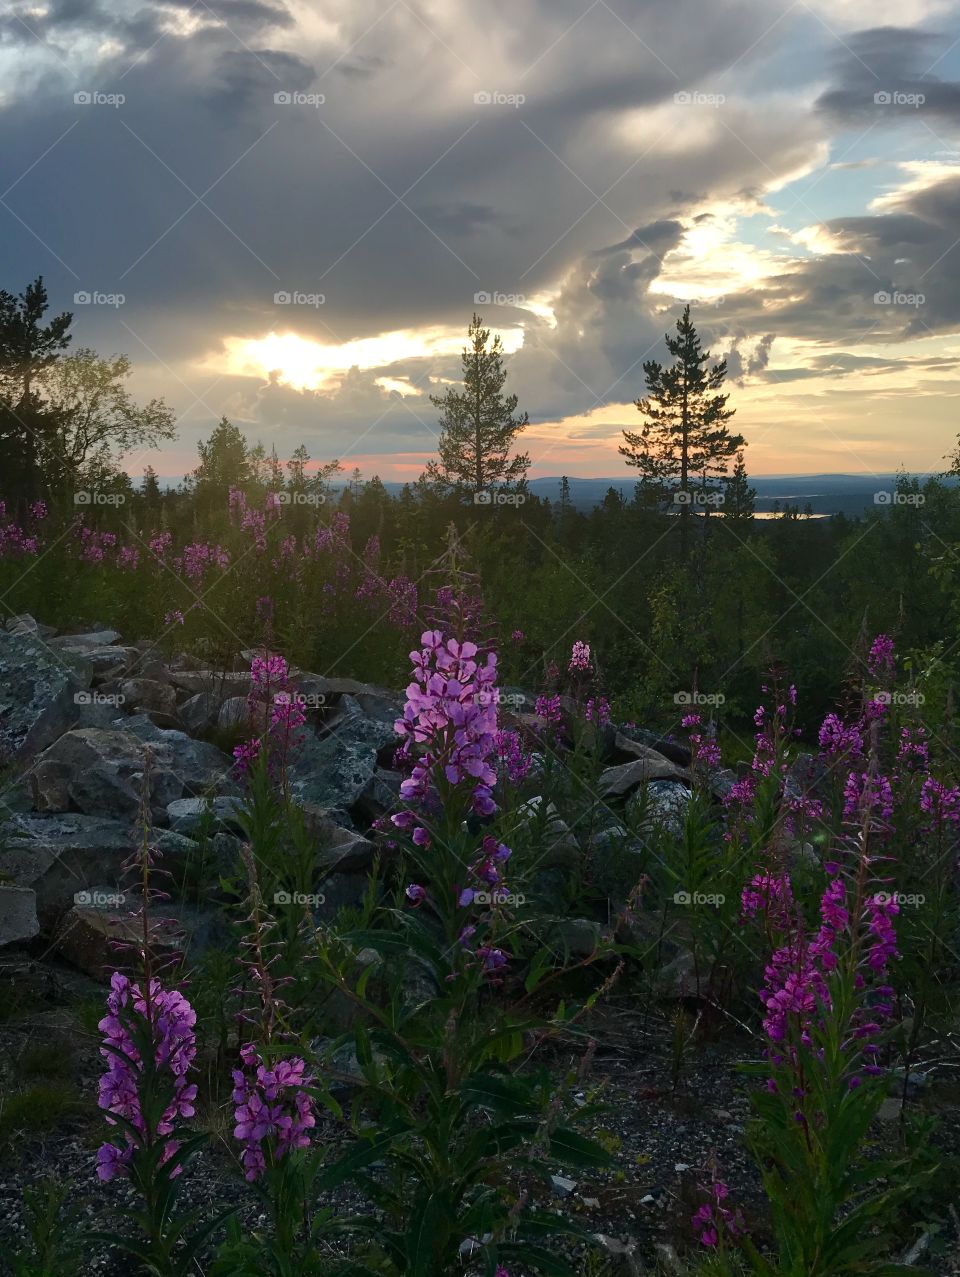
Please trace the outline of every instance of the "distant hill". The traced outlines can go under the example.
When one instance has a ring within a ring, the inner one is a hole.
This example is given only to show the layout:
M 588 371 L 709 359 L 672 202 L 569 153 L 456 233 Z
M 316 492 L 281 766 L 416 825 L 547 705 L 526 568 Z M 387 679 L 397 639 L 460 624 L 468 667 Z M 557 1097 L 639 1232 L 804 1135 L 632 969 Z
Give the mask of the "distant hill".
M 757 494 L 756 507 L 758 513 L 771 513 L 778 501 L 781 509 L 788 505 L 805 508 L 808 504 L 815 515 L 843 514 L 853 517 L 885 501 L 875 501 L 875 495 L 893 492 L 897 476 L 893 473 L 880 475 L 829 473 L 813 475 L 782 475 L 751 477 L 750 482 Z M 586 512 L 600 504 L 610 487 L 620 492 L 627 502 L 633 498 L 635 479 L 629 474 L 613 477 L 569 478 L 572 504 L 580 511 Z M 560 494 L 560 475 L 529 480 L 528 489 L 538 497 L 556 502 Z M 384 481 L 384 486 L 389 493 L 396 496 L 405 485 L 394 481 Z M 174 488 L 180 480 L 176 477 L 160 477 L 161 486 Z M 347 483 L 332 484 L 333 491 L 340 491 Z M 952 487 L 956 480 L 946 480 Z

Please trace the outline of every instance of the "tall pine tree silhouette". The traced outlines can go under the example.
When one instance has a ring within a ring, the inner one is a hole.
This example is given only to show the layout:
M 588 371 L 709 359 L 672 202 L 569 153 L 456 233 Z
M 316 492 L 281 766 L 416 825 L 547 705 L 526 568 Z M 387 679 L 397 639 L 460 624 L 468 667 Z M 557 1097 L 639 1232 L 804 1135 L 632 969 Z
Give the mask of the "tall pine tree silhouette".
M 527 413 L 515 417 L 518 396 L 501 394 L 506 381 L 501 340 L 498 334 L 492 341 L 479 316 L 474 314 L 468 333 L 469 344 L 462 354 L 463 391 L 450 388 L 441 396 L 431 396 L 431 401 L 441 412 L 438 447 L 439 461 L 429 463 L 425 478 L 436 485 L 465 493 L 522 486 L 530 460 L 527 454 L 509 455 L 515 441 L 528 423 Z
M 643 363 L 647 392 L 635 404 L 646 419 L 640 432 L 623 431 L 624 443 L 619 449 L 629 465 L 639 468 L 643 485 L 655 491 L 661 500 L 670 499 L 680 508 L 681 556 L 686 561 L 690 545 L 690 515 L 695 501 L 703 500 L 720 489 L 715 477 L 725 475 L 730 458 L 746 445 L 742 436 L 730 434 L 726 424 L 736 410 L 725 407 L 729 396 L 720 392 L 727 372 L 725 359 L 709 367 L 711 355 L 703 350 L 687 304 L 676 325 L 677 336 L 665 335 L 668 350 L 675 362 L 666 368 L 654 360 Z

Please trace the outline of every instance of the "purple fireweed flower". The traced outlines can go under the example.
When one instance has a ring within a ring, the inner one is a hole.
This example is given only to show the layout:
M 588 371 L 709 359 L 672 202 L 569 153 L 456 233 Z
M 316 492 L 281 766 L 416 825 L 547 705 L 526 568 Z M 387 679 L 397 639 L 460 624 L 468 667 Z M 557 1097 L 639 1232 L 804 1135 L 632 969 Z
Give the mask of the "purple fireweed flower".
M 562 717 L 561 700 L 559 695 L 541 695 L 535 701 L 535 714 L 550 724 L 559 724 Z
M 929 775 L 924 781 L 921 789 L 920 806 L 922 811 L 939 823 L 949 821 L 955 824 L 960 822 L 960 787 L 949 787 Z
M 589 698 L 584 710 L 584 717 L 586 722 L 599 726 L 608 723 L 611 717 L 611 713 L 609 703 L 605 697 Z
M 897 760 L 907 771 L 918 770 L 926 770 L 929 765 L 929 747 L 925 737 L 925 730 L 922 726 L 902 728 L 897 756 Z
M 794 913 L 794 901 L 791 881 L 787 874 L 757 873 L 742 891 L 741 902 L 743 917 L 753 918 L 762 913 L 766 915 L 774 927 L 784 931 L 788 929 Z
M 268 1153 L 272 1162 L 279 1160 L 294 1149 L 309 1147 L 310 1141 L 309 1130 L 315 1126 L 314 1104 L 307 1090 L 314 1080 L 307 1074 L 304 1060 L 297 1057 L 280 1060 L 271 1068 L 267 1067 L 252 1045 L 247 1044 L 240 1051 L 243 1068 L 233 1071 L 234 1088 L 232 1096 L 235 1107 L 234 1137 L 242 1144 L 241 1161 L 246 1181 L 254 1182 L 266 1168 Z
M 496 734 L 496 746 L 499 760 L 509 782 L 513 785 L 520 785 L 529 773 L 533 760 L 524 750 L 520 735 L 517 731 L 503 730 Z
M 845 726 L 840 718 L 832 713 L 827 715 L 819 731 L 819 743 L 823 754 L 830 756 L 846 753 L 854 759 L 862 756 L 864 743 L 859 724 Z
M 142 1136 L 163 1137 L 172 1134 L 177 1120 L 193 1117 L 197 1087 L 187 1079 L 196 1053 L 194 1028 L 197 1016 L 189 1003 L 178 990 L 164 990 L 156 978 L 149 983 L 149 999 L 123 973 L 112 973 L 107 1015 L 97 1025 L 105 1037 L 101 1053 L 107 1061 L 107 1070 L 100 1081 L 98 1105 L 107 1112 L 107 1122 L 114 1127 L 111 1113 L 130 1122 Z M 144 1066 L 131 1030 L 131 1020 L 138 1017 L 150 1028 L 154 1068 L 163 1075 L 169 1074 L 170 1098 L 154 1131 L 148 1133 L 142 1110 L 139 1090 Z M 126 1131 L 123 1147 L 111 1141 L 99 1148 L 97 1174 L 103 1182 L 128 1173 L 134 1149 L 132 1136 Z M 161 1166 L 179 1149 L 178 1141 L 167 1141 L 160 1159 Z
M 721 756 L 719 747 L 714 736 L 705 731 L 702 722 L 701 715 L 696 712 L 682 716 L 681 725 L 690 731 L 689 739 L 691 747 L 692 761 L 704 768 L 710 768 L 718 766 L 721 760 Z
M 729 1197 L 729 1189 L 724 1182 L 716 1180 L 709 1186 L 700 1186 L 702 1191 L 712 1199 L 699 1207 L 692 1217 L 691 1221 L 700 1243 L 705 1247 L 712 1248 L 718 1245 L 721 1227 L 733 1237 L 738 1236 L 743 1230 L 743 1220 L 739 1208 L 733 1209 L 723 1204 Z
M 407 898 L 416 906 L 422 904 L 427 898 L 427 892 L 425 888 L 418 884 L 411 883 L 406 888 L 405 893 Z
M 879 817 L 882 821 L 889 821 L 893 813 L 893 791 L 889 780 L 883 774 L 871 775 L 865 772 L 850 772 L 844 787 L 844 820 L 849 822 L 856 821 L 866 814 Z
M 590 646 L 578 640 L 573 645 L 569 662 L 568 669 L 572 672 L 581 672 L 589 670 L 590 666 Z
M 466 784 L 472 786 L 472 805 L 477 814 L 486 815 L 497 809 L 491 797 L 496 778 L 490 759 L 496 748 L 497 720 L 496 655 L 488 652 L 481 663 L 475 643 L 446 639 L 436 630 L 421 635 L 422 649 L 410 653 L 415 680 L 408 685 L 404 716 L 394 724 L 398 735 L 405 738 L 404 747 L 416 758 L 410 775 L 401 783 L 401 798 L 418 805 L 426 802 L 434 791 L 440 776 L 450 785 Z
M 885 634 L 879 634 L 875 638 L 871 646 L 867 659 L 867 664 L 870 671 L 876 678 L 886 678 L 892 675 L 895 669 L 894 644 L 893 639 Z

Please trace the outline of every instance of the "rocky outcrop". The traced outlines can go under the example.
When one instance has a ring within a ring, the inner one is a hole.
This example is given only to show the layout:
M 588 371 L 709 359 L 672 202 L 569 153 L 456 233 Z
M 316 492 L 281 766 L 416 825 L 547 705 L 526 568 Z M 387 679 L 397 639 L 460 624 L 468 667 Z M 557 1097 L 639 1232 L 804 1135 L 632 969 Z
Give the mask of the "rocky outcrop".
M 90 687 L 92 672 L 89 666 L 50 649 L 47 640 L 42 640 L 35 635 L 0 632 L 0 759 L 17 759 L 28 758 L 49 746 L 77 720 L 77 695 Z

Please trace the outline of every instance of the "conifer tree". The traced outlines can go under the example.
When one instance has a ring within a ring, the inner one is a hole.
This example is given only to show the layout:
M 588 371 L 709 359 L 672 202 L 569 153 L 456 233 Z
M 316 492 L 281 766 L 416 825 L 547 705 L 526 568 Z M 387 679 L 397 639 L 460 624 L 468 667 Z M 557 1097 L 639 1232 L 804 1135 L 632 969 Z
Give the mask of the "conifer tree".
M 752 518 L 755 511 L 756 490 L 749 485 L 742 448 L 736 455 L 736 463 L 732 474 L 724 481 L 725 495 L 723 510 L 724 517 L 728 519 L 741 520 Z
M 677 336 L 666 335 L 666 345 L 675 362 L 667 368 L 652 360 L 643 364 L 648 394 L 635 402 L 638 409 L 646 419 L 640 432 L 623 431 L 624 443 L 619 449 L 629 465 L 639 468 L 643 487 L 654 489 L 661 500 L 672 498 L 680 511 L 681 557 L 688 558 L 691 507 L 695 499 L 702 499 L 719 490 L 715 477 L 725 475 L 729 459 L 746 444 L 742 436 L 730 434 L 726 424 L 736 410 L 726 408 L 728 395 L 720 393 L 726 374 L 725 359 L 709 368 L 710 352 L 704 352 L 687 304 L 676 325 Z
M 463 390 L 449 389 L 441 396 L 431 396 L 431 401 L 440 411 L 439 461 L 428 464 L 425 478 L 439 487 L 449 487 L 462 494 L 522 487 L 530 461 L 528 454 L 509 455 L 515 441 L 528 423 L 527 413 L 515 417 L 518 397 L 502 395 L 506 379 L 500 335 L 490 340 L 490 330 L 483 327 L 481 318 L 475 313 L 468 330 L 468 346 L 462 354 Z

